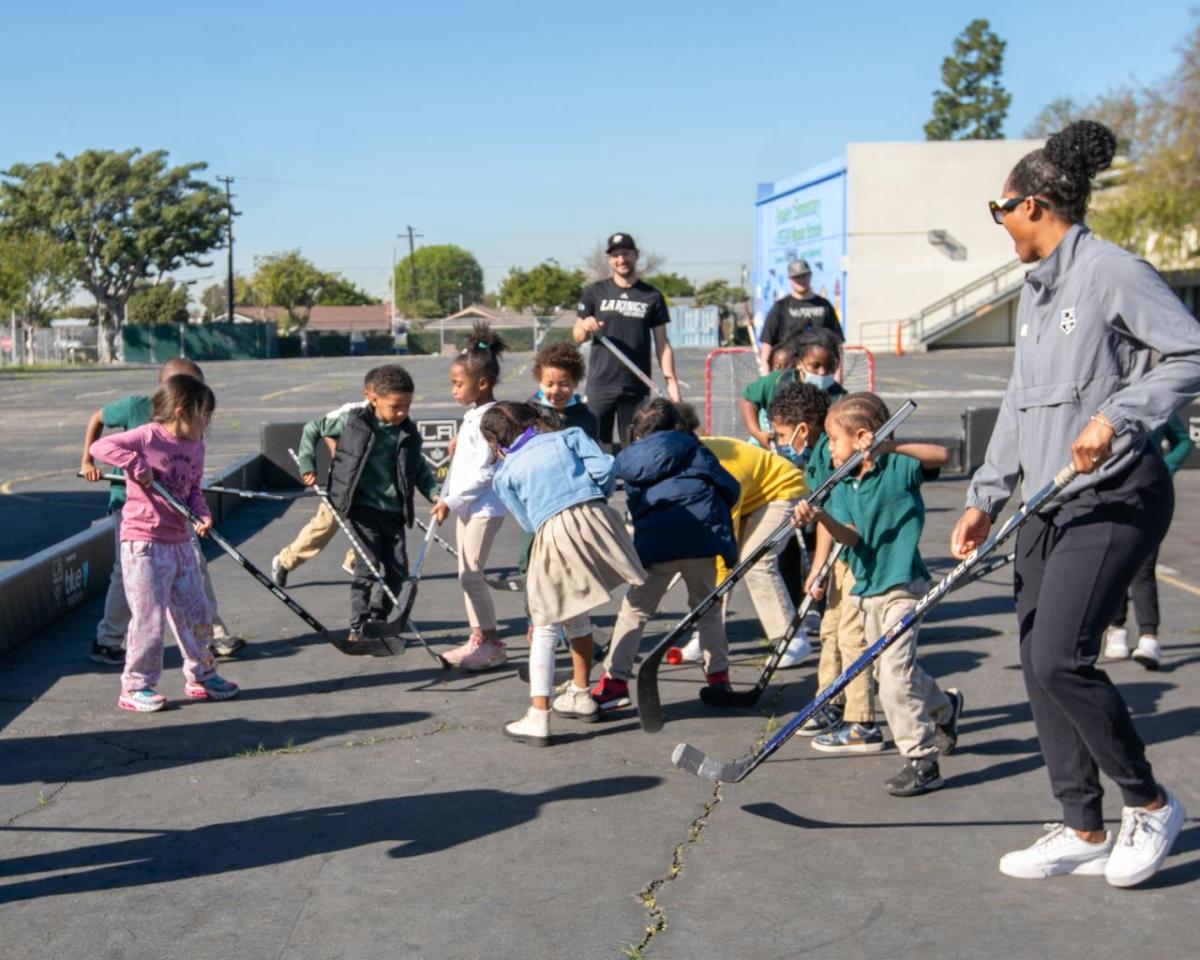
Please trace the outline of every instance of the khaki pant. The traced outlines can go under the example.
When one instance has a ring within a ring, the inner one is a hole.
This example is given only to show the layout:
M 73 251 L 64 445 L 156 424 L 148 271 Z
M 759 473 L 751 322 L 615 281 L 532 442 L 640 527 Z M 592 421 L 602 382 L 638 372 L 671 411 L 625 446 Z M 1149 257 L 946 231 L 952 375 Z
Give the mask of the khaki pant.
M 131 611 L 126 595 L 121 560 L 120 522 L 122 516 L 118 510 L 113 516 L 113 525 L 116 544 L 116 558 L 105 600 L 104 611 L 97 628 L 96 640 L 102 646 L 113 648 L 124 648 L 131 615 Z M 213 639 L 220 639 L 229 636 L 226 626 L 218 612 L 215 596 L 200 543 L 189 522 L 190 543 L 198 565 L 204 592 L 212 618 Z
M 331 510 L 323 501 L 319 506 L 316 514 L 306 523 L 292 543 L 282 549 L 278 555 L 280 565 L 284 570 L 291 571 L 308 560 L 313 559 L 329 544 L 339 529 Z M 347 550 L 344 562 L 347 566 L 353 565 L 356 556 L 352 548 Z
M 715 565 L 712 557 L 685 559 L 650 565 L 646 569 L 648 579 L 643 585 L 630 587 L 621 605 L 604 665 L 605 673 L 614 679 L 625 681 L 630 679 L 645 624 L 655 613 L 675 574 L 680 575 L 687 589 L 689 607 L 694 608 L 715 589 Z M 720 605 L 715 603 L 697 622 L 706 675 L 728 670 L 728 650 Z
M 785 538 L 747 571 L 744 579 L 757 615 L 768 639 L 774 642 L 785 633 L 795 615 L 795 608 L 779 567 L 779 556 L 788 544 Z M 773 501 L 741 519 L 739 535 L 739 556 L 745 556 L 759 545 L 783 522 L 789 518 L 797 501 Z
M 950 700 L 916 660 L 918 625 L 883 652 L 873 665 L 879 700 L 898 751 L 906 758 L 935 757 L 937 752 L 934 742 L 935 725 L 948 719 L 952 708 Z M 874 643 L 891 626 L 912 610 L 929 584 L 921 579 L 876 596 L 856 598 L 863 612 L 867 643 Z
M 827 581 L 826 609 L 821 622 L 820 633 L 821 647 L 818 668 L 818 691 L 825 689 L 852 663 L 860 656 L 867 646 L 864 633 L 863 614 L 850 595 L 855 581 L 847 562 L 837 560 Z M 839 699 L 843 704 L 844 721 L 862 724 L 873 724 L 875 714 L 872 670 L 864 670 L 847 685 Z
M 493 542 L 504 520 L 503 516 L 489 517 L 477 516 L 466 520 L 460 517 L 456 518 L 456 533 L 459 581 L 464 593 L 467 617 L 473 632 L 496 630 L 497 623 L 494 604 L 485 577 L 485 566 Z

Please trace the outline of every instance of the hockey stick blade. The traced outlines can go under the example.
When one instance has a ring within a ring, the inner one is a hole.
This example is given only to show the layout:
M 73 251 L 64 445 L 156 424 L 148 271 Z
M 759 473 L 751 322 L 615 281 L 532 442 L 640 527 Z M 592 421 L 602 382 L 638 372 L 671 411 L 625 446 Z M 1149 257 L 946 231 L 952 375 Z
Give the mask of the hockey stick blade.
M 723 761 L 710 757 L 698 748 L 686 743 L 679 743 L 672 754 L 672 762 L 677 768 L 715 782 L 723 782 L 734 783 L 740 781 L 746 774 L 746 764 L 740 761 Z
M 351 643 L 347 637 L 326 634 L 326 639 L 341 653 L 352 656 L 392 657 L 404 651 L 403 643 L 398 651 L 383 638 L 365 638 Z
M 704 686 L 699 693 L 700 698 L 707 706 L 741 709 L 752 708 L 759 700 L 762 692 L 757 686 L 748 690 L 740 691 L 733 691 L 711 686 Z

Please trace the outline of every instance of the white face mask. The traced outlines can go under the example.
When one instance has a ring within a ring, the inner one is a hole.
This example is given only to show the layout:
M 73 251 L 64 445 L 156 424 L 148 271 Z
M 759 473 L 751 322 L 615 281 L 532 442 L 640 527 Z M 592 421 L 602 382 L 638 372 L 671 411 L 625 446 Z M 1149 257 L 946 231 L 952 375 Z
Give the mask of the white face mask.
M 836 378 L 834 374 L 819 375 L 804 371 L 803 374 L 803 381 L 808 384 L 815 386 L 823 390 L 828 390 L 834 383 Z

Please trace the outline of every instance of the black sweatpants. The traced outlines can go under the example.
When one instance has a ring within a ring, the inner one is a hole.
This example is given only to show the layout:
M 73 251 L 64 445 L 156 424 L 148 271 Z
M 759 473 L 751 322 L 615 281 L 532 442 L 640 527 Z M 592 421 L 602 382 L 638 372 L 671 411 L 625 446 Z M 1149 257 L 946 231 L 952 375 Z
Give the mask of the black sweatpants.
M 1158 453 L 1150 450 L 1123 473 L 1065 503 L 1052 517 L 1033 517 L 1019 530 L 1014 574 L 1022 670 L 1053 793 L 1063 807 L 1063 822 L 1070 828 L 1089 831 L 1103 829 L 1101 770 L 1120 786 L 1125 806 L 1143 806 L 1158 797 L 1158 787 L 1125 703 L 1105 672 L 1096 667 L 1103 630 L 1111 623 L 1137 570 L 1156 548 L 1168 529 L 1173 511 L 1173 487 L 1165 464 Z
M 1131 584 L 1129 591 L 1133 606 L 1139 635 L 1157 635 L 1158 629 L 1160 623 L 1157 584 L 1155 573 L 1158 556 L 1158 546 L 1138 570 Z M 1113 622 L 1113 626 L 1124 626 L 1127 621 L 1128 602 L 1123 602 Z
M 615 388 L 589 384 L 587 390 L 587 407 L 598 420 L 598 442 L 607 450 L 612 449 L 614 422 L 619 426 L 618 445 L 627 445 L 634 412 L 649 394 L 645 389 L 623 388 Z
M 393 592 L 398 595 L 401 587 L 408 574 L 408 567 L 405 542 L 405 518 L 401 512 L 382 511 L 369 507 L 358 505 L 351 507 L 347 518 L 354 532 Z M 360 628 L 370 618 L 386 619 L 392 608 L 392 604 L 360 557 L 356 556 L 351 591 L 351 628 Z

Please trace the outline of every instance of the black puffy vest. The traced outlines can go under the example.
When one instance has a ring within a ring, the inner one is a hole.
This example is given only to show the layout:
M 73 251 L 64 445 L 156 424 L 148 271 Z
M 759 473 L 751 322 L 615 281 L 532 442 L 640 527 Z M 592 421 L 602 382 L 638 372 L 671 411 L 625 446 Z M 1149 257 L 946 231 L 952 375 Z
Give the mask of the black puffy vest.
M 355 491 L 375 441 L 372 427 L 375 420 L 374 413 L 369 406 L 349 412 L 336 448 L 328 476 L 327 489 L 332 505 L 343 516 L 349 511 Z M 401 425 L 396 466 L 396 484 L 401 497 L 406 526 L 412 528 L 414 521 L 414 482 L 420 471 L 421 459 L 421 439 L 418 428 L 407 418 Z

